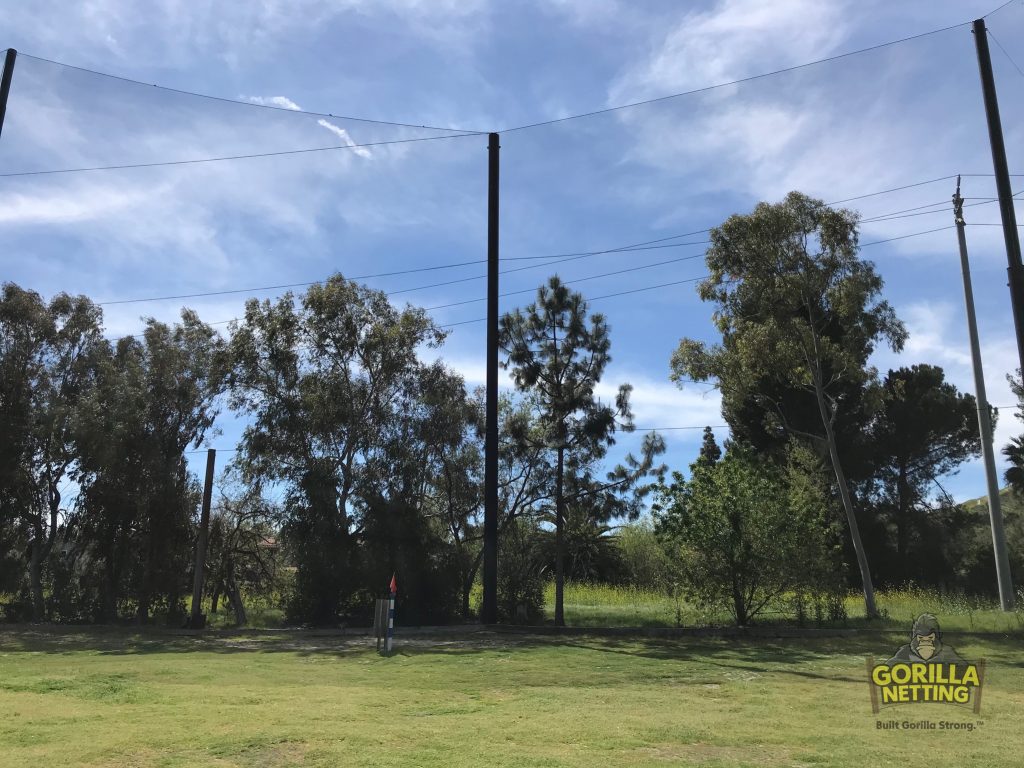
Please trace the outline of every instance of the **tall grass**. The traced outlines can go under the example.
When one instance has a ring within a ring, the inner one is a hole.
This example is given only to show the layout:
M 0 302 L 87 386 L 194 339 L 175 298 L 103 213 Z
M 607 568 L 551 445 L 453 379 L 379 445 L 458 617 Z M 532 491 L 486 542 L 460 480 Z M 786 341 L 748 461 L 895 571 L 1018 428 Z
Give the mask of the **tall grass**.
M 925 612 L 937 615 L 943 630 L 1024 633 L 1024 589 L 1018 591 L 1015 612 L 1001 612 L 997 599 L 952 593 L 943 594 L 935 590 L 909 585 L 902 588 L 877 592 L 876 599 L 881 618 L 871 621 L 865 618 L 863 596 L 858 592 L 851 592 L 843 599 L 848 617 L 845 621 L 819 624 L 810 619 L 806 626 L 883 628 L 909 632 L 915 617 Z M 582 627 L 698 627 L 730 625 L 733 621 L 727 610 L 704 610 L 687 601 L 683 596 L 644 588 L 570 582 L 565 585 L 564 604 L 566 625 Z M 268 598 L 250 597 L 246 602 L 249 628 L 273 628 L 286 626 L 282 598 L 277 594 Z M 793 625 L 797 623 L 788 595 L 770 607 L 756 622 L 762 625 Z M 234 626 L 234 614 L 223 600 L 218 613 L 212 614 L 208 596 L 204 601 L 208 627 L 225 628 Z M 551 581 L 545 588 L 545 617 L 550 623 L 554 617 L 554 585 Z M 478 582 L 471 591 L 471 607 L 478 612 L 483 590 Z M 159 624 L 165 618 L 154 614 L 153 621 Z M 185 613 L 190 611 L 186 598 Z
M 915 618 L 922 613 L 928 612 L 937 616 L 943 629 L 954 629 L 962 631 L 1008 631 L 1019 632 L 1024 630 L 1024 589 L 1019 590 L 1016 601 L 1016 610 L 1012 612 L 1002 612 L 997 599 L 952 593 L 946 594 L 912 585 L 879 593 L 876 601 L 884 623 L 893 624 L 909 630 Z M 865 621 L 863 597 L 859 594 L 850 594 L 845 601 L 850 616 L 861 622 Z
M 870 621 L 865 618 L 863 598 L 860 593 L 850 593 L 844 600 L 847 616 L 844 621 L 824 622 L 807 621 L 807 626 L 850 627 L 866 626 L 909 631 L 916 616 L 926 612 L 936 614 L 943 629 L 959 631 L 1024 632 L 1024 590 L 1018 595 L 1017 610 L 1009 613 L 1001 611 L 997 600 L 956 594 L 942 594 L 937 591 L 908 586 L 901 589 L 879 592 L 876 597 L 881 617 Z M 700 609 L 680 596 L 647 589 L 599 584 L 566 583 L 564 595 L 565 624 L 572 626 L 638 627 L 721 626 L 732 623 L 732 618 L 726 610 L 711 611 Z M 794 625 L 796 620 L 789 595 L 775 602 L 756 622 L 763 625 Z M 554 616 L 554 583 L 549 583 L 545 589 L 546 615 L 550 621 Z

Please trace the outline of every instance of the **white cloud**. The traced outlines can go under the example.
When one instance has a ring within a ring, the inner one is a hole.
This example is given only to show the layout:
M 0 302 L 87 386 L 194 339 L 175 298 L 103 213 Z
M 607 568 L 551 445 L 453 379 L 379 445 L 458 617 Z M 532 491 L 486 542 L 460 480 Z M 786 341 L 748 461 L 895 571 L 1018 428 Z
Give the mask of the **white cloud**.
M 87 185 L 77 184 L 50 194 L 38 191 L 28 192 L 14 192 L 8 196 L 5 205 L 0 206 L 0 226 L 7 225 L 38 226 L 43 225 L 61 225 L 93 221 L 122 212 L 138 202 L 138 195 L 121 185 Z M 84 187 L 88 187 L 88 192 L 83 194 Z
M 654 199 L 661 188 L 667 206 L 657 222 L 692 221 L 707 197 L 737 200 L 752 207 L 757 200 L 776 201 L 795 188 L 830 201 L 965 171 L 991 167 L 981 111 L 956 123 L 947 120 L 949 99 L 965 91 L 967 73 L 957 69 L 934 70 L 933 57 L 965 41 L 950 33 L 736 86 L 617 113 L 630 138 L 623 146 L 624 161 L 649 169 L 646 198 Z M 787 67 L 879 42 L 878 26 L 865 23 L 873 14 L 856 14 L 848 3 L 795 0 L 767 4 L 749 0 L 722 0 L 706 11 L 689 13 L 655 38 L 654 44 L 625 69 L 609 90 L 609 105 L 662 96 Z M 845 203 L 867 216 L 949 199 L 954 182 L 950 181 Z M 941 207 L 936 214 L 863 224 L 862 241 L 892 238 L 952 224 L 949 207 Z M 891 242 L 883 250 L 912 257 L 944 251 L 955 256 L 955 237 L 948 231 Z M 975 227 L 970 233 L 972 253 L 980 262 L 990 258 L 998 241 L 996 227 Z M 990 195 L 991 179 L 965 177 L 965 195 Z M 969 212 L 975 221 L 992 220 L 984 207 Z M 879 14 L 898 14 L 898 10 L 879 7 Z M 677 194 L 682 182 L 688 195 Z M 718 222 L 700 220 L 701 227 Z
M 448 367 L 463 377 L 468 392 L 477 387 L 486 386 L 486 362 L 479 361 L 457 356 L 451 356 L 443 348 L 439 350 L 421 350 L 421 357 L 426 360 L 442 359 Z M 499 390 L 510 392 L 515 389 L 514 383 L 508 371 L 499 367 Z
M 907 326 L 909 337 L 903 353 L 895 354 L 888 350 L 878 351 L 872 360 L 883 375 L 889 368 L 924 363 L 942 366 L 947 380 L 962 392 L 976 394 L 964 309 L 949 302 L 917 302 L 897 310 Z M 1001 482 L 1006 463 L 1000 451 L 1011 437 L 1020 433 L 1022 424 L 1012 414 L 1016 402 L 1005 376 L 1016 370 L 1019 364 L 1012 328 L 997 327 L 978 322 L 986 393 L 990 405 L 1002 406 L 994 435 L 994 444 L 998 476 Z M 964 494 L 964 499 L 982 495 L 985 485 L 984 472 L 981 459 L 966 463 L 961 469 L 961 486 L 968 489 Z
M 370 158 L 372 155 L 369 149 L 358 146 L 350 137 L 346 130 L 324 119 L 318 119 L 317 124 L 327 129 L 340 138 L 346 146 L 355 148 L 355 154 L 364 158 Z
M 688 427 L 708 425 L 718 425 L 722 423 L 720 392 L 707 386 L 687 384 L 682 390 L 669 381 L 655 380 L 646 375 L 611 371 L 606 373 L 595 392 L 604 402 L 613 403 L 620 383 L 628 382 L 633 385 L 630 401 L 638 427 Z
M 132 0 L 92 0 L 87 3 L 70 4 L 56 0 L 39 0 L 30 4 L 17 3 L 5 10 L 5 28 L 31 43 L 31 48 L 58 57 L 73 51 L 78 61 L 109 64 L 111 53 L 134 67 L 184 67 L 200 56 L 215 56 L 236 68 L 253 59 L 264 61 L 282 48 L 333 22 L 344 22 L 352 17 L 377 18 L 439 48 L 458 53 L 478 44 L 486 4 L 481 0 L 267 0 L 256 3 L 214 3 L 189 0 L 157 0 L 146 4 L 143 13 Z
M 709 386 L 687 384 L 682 390 L 669 381 L 659 381 L 641 373 L 608 370 L 595 390 L 595 395 L 605 403 L 614 404 L 619 385 L 627 382 L 633 385 L 630 401 L 638 427 L 696 427 L 723 424 L 720 393 Z M 472 359 L 443 348 L 439 350 L 421 350 L 421 357 L 426 360 L 443 359 L 446 364 L 462 376 L 469 390 L 486 384 L 486 364 L 482 359 Z M 509 371 L 499 367 L 499 388 L 504 391 L 515 391 L 514 383 Z
M 903 356 L 918 360 L 962 367 L 971 366 L 971 358 L 965 329 L 952 330 L 954 319 L 960 319 L 951 303 L 947 302 L 914 303 L 901 311 L 901 317 L 907 328 L 909 336 L 903 352 Z
M 578 26 L 589 27 L 613 24 L 620 25 L 624 20 L 625 13 L 622 4 L 617 0 L 542 0 L 538 5 L 538 9 L 543 12 L 556 13 Z M 636 8 L 629 11 L 635 12 Z
M 849 36 L 844 2 L 822 2 L 818 0 L 778 0 L 768 3 L 757 0 L 719 0 L 711 10 L 689 13 L 673 25 L 652 48 L 645 60 L 630 68 L 611 88 L 609 102 L 614 104 L 661 96 L 738 79 L 760 72 L 789 66 L 828 55 Z
M 302 111 L 298 104 L 287 97 L 283 96 L 262 97 L 261 96 L 248 97 L 248 101 L 257 104 L 267 106 L 273 106 L 295 111 Z

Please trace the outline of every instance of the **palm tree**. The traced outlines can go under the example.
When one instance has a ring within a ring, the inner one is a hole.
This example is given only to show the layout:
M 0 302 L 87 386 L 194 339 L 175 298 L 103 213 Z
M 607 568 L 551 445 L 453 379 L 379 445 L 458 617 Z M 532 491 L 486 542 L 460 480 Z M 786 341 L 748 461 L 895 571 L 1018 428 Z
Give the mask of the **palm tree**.
M 1002 452 L 1007 458 L 1011 465 L 1006 471 L 1004 476 L 1006 481 L 1015 493 L 1024 495 L 1024 435 L 1010 439 L 1010 443 L 1003 448 Z

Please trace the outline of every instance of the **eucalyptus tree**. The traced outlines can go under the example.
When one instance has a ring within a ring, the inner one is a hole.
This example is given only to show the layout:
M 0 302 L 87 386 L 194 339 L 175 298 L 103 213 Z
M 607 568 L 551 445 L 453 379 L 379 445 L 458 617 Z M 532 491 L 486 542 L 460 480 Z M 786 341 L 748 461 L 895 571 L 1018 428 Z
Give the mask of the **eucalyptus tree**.
M 759 203 L 750 215 L 735 215 L 711 231 L 706 260 L 710 276 L 697 286 L 701 299 L 715 304 L 714 321 L 722 342 L 712 345 L 684 338 L 671 358 L 674 381 L 716 379 L 723 393 L 723 410 L 727 416 L 734 405 L 749 399 L 758 406 L 766 422 L 789 435 L 809 439 L 829 455 L 861 577 L 867 615 L 877 616 L 871 572 L 861 538 L 836 429 L 837 419 L 857 403 L 849 402 L 877 390 L 877 372 L 867 361 L 879 342 L 886 341 L 894 351 L 900 351 L 908 335 L 889 304 L 879 298 L 883 282 L 871 263 L 858 258 L 857 215 L 849 210 L 833 210 L 820 201 L 792 191 L 780 204 Z M 794 414 L 816 413 L 816 424 L 794 420 Z M 789 399 L 774 395 L 780 388 L 790 395 Z
M 0 435 L 0 527 L 19 529 L 28 542 L 28 569 L 33 619 L 41 621 L 45 612 L 43 570 L 66 517 L 62 494 L 77 459 L 73 427 L 76 410 L 93 385 L 92 358 L 101 341 L 101 310 L 86 297 L 58 294 L 47 303 L 37 292 L 25 290 L 12 283 L 5 283 L 0 298 Z
M 124 337 L 111 346 L 107 343 L 95 359 L 96 386 L 79 410 L 75 428 L 80 454 L 80 493 L 75 517 L 103 570 L 100 614 L 108 620 L 116 618 L 118 600 L 128 589 L 134 599 L 138 621 L 146 622 L 155 603 L 165 604 L 171 623 L 179 618 L 191 556 L 193 525 L 200 497 L 199 481 L 189 471 L 185 453 L 190 447 L 197 448 L 212 431 L 224 389 L 226 370 L 225 345 L 221 337 L 192 310 L 182 309 L 180 322 L 171 325 L 149 318 L 140 337 Z
M 232 327 L 231 401 L 234 408 L 252 417 L 243 434 L 238 461 L 247 479 L 258 484 L 284 485 L 284 531 L 297 556 L 297 588 L 291 611 L 294 617 L 313 622 L 330 622 L 343 612 L 357 590 L 358 547 L 369 515 L 382 508 L 381 500 L 415 504 L 417 477 L 412 469 L 424 454 L 415 431 L 430 428 L 411 406 L 421 399 L 424 385 L 432 379 L 441 390 L 455 385 L 426 370 L 417 355 L 421 346 L 439 347 L 445 335 L 421 309 L 392 307 L 385 294 L 336 276 L 311 287 L 298 299 L 290 292 L 273 302 L 248 300 L 243 319 Z

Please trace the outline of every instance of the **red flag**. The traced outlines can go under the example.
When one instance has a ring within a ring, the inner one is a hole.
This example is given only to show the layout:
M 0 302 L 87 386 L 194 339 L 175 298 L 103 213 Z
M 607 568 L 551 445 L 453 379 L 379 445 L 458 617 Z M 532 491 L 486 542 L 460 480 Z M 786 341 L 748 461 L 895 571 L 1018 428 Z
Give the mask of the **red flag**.
M 389 588 L 390 594 L 397 594 L 397 584 L 395 575 L 394 573 L 390 582 Z

